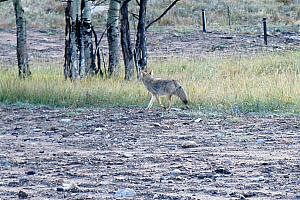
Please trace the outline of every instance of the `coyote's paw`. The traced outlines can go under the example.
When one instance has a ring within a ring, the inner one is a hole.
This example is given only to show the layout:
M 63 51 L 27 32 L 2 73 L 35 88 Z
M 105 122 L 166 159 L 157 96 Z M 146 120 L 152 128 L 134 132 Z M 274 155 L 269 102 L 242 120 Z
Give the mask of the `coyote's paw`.
M 160 105 L 162 109 L 167 110 L 167 108 L 163 105 L 162 104 Z

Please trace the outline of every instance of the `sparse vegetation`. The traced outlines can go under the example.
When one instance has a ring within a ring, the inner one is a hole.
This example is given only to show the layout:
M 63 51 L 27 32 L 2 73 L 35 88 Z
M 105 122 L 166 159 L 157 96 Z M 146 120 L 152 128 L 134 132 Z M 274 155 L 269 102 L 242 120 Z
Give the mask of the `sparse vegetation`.
M 283 26 L 287 29 L 299 30 L 300 14 L 300 4 L 299 0 L 267 0 L 263 1 L 255 0 L 248 1 L 244 0 L 221 0 L 215 1 L 205 0 L 201 1 L 197 0 L 182 0 L 177 3 L 176 9 L 172 9 L 169 13 L 156 24 L 152 27 L 167 26 L 175 26 L 179 28 L 182 26 L 187 27 L 196 27 L 200 26 L 201 9 L 206 9 L 208 22 L 209 30 L 228 30 L 228 7 L 230 12 L 232 26 L 232 30 L 239 31 L 256 32 L 260 27 L 262 18 L 265 17 L 271 22 L 269 26 L 278 29 Z M 37 1 L 29 0 L 23 0 L 24 9 L 27 15 L 28 21 L 28 26 L 35 28 L 39 27 L 56 28 L 64 28 L 64 11 L 65 3 L 58 0 L 41 0 Z M 15 22 L 11 2 L 2 2 L 1 7 L 0 19 L 1 17 L 0 28 L 15 27 Z M 150 21 L 160 15 L 163 11 L 172 1 L 150 0 L 147 12 L 148 20 Z M 95 26 L 105 27 L 106 17 L 106 11 L 93 14 L 94 21 L 93 22 Z M 132 1 L 130 5 L 133 10 L 136 2 Z M 108 0 L 103 6 L 107 6 Z M 131 16 L 131 21 L 135 18 Z
M 158 77 L 166 77 L 179 79 L 187 90 L 191 100 L 191 104 L 193 109 L 214 110 L 237 113 L 258 112 L 274 112 L 278 111 L 291 112 L 298 112 L 300 108 L 300 68 L 299 53 L 291 52 L 287 52 L 283 54 L 273 53 L 267 53 L 261 56 L 256 55 L 244 57 L 231 56 L 229 57 L 212 57 L 205 59 L 181 59 L 155 60 L 150 61 L 150 66 Z M 61 64 L 54 64 L 49 66 L 45 69 L 44 63 L 37 63 L 32 66 L 33 75 L 32 78 L 24 81 L 18 79 L 14 69 L 0 72 L 0 101 L 9 103 L 24 102 L 36 104 L 45 104 L 55 106 L 72 106 L 76 107 L 85 106 L 98 106 L 102 107 L 113 106 L 135 106 L 144 107 L 148 102 L 148 98 L 147 93 L 143 85 L 137 81 L 109 80 L 103 80 L 96 78 L 76 82 L 64 81 L 61 68 Z M 180 107 L 181 103 L 177 101 L 176 105 Z
M 25 79 L 18 77 L 16 48 L 20 49 L 17 43 L 12 1 L 0 0 L 0 114 L 0 197 L 6 199 L 292 199 L 300 199 L 299 176 L 299 161 L 300 137 L 299 133 L 300 109 L 300 51 L 299 44 L 300 0 L 181 0 L 176 7 L 150 29 L 147 36 L 148 67 L 154 70 L 154 76 L 179 80 L 190 99 L 190 110 L 175 109 L 170 112 L 162 112 L 156 102 L 150 111 L 145 111 L 150 97 L 143 83 L 137 80 L 135 72 L 131 81 L 123 80 L 124 75 L 109 77 L 108 41 L 106 36 L 96 49 L 99 56 L 93 58 L 104 73 L 94 70 L 89 77 L 77 76 L 77 66 L 81 67 L 80 73 L 85 71 L 84 62 L 88 63 L 83 54 L 85 40 L 80 37 L 72 39 L 73 51 L 66 51 L 65 55 L 74 55 L 73 70 L 77 77 L 70 80 L 64 74 L 64 48 L 70 34 L 64 34 L 64 8 L 66 1 L 56 0 L 22 0 L 28 20 L 28 46 L 31 76 Z M 148 0 L 147 20 L 152 21 L 174 0 Z M 95 31 L 98 35 L 105 29 L 107 16 L 106 7 L 101 7 L 102 13 L 94 14 Z M 143 27 L 136 30 L 137 20 L 130 15 L 132 40 L 139 44 L 139 34 L 144 40 Z M 264 45 L 261 33 L 261 17 L 268 17 L 268 45 Z M 200 27 L 201 8 L 207 9 L 208 33 L 202 33 Z M 74 28 L 78 23 L 76 8 L 72 11 L 72 36 L 85 32 Z M 140 56 L 135 47 L 135 61 L 141 65 L 146 54 Z M 172 108 L 186 106 L 175 96 Z M 127 21 L 127 8 L 123 7 L 123 26 Z M 142 6 L 146 1 L 132 0 L 130 10 L 139 1 Z M 89 10 L 87 0 L 81 7 Z M 126 67 L 117 65 L 122 74 Z M 228 10 L 231 18 L 231 26 L 228 25 Z M 84 19 L 88 21 L 90 15 L 86 11 Z M 129 36 L 126 25 L 124 35 Z M 145 47 L 146 43 L 140 41 L 141 47 Z M 116 33 L 112 40 L 119 39 Z M 110 11 L 118 9 L 112 5 Z M 78 53 L 81 62 L 77 62 Z M 73 9 L 76 1 L 72 1 Z M 167 98 L 162 103 L 166 105 Z
M 299 73 L 300 69 L 299 52 L 288 51 L 284 53 L 266 53 L 262 55 L 240 56 L 234 55 L 226 57 L 192 58 L 193 59 L 169 58 L 165 60 L 151 60 L 150 65 L 158 76 L 166 76 L 173 77 L 182 81 L 190 96 L 192 107 L 196 109 L 211 109 L 237 113 L 242 112 L 281 111 L 298 112 L 300 105 L 300 88 Z M 62 63 L 50 64 L 32 60 L 32 77 L 27 80 L 18 80 L 15 69 L 9 69 L 3 64 L 0 76 L 0 101 L 9 103 L 24 102 L 57 106 L 72 106 L 76 107 L 85 106 L 145 106 L 148 101 L 147 93 L 143 85 L 136 80 L 128 82 L 120 79 L 103 80 L 98 77 L 74 82 L 65 81 L 61 69 Z M 262 16 L 266 17 L 272 22 L 270 26 L 279 29 L 284 24 L 286 31 L 290 25 L 296 31 L 300 18 L 300 8 L 299 0 L 258 1 L 254 0 L 248 1 L 213 1 L 183 0 L 178 3 L 177 7 L 169 12 L 156 26 L 176 26 L 176 29 L 186 31 L 193 27 L 199 26 L 201 10 L 204 7 L 207 11 L 209 27 L 215 30 L 228 30 L 227 12 L 229 7 L 233 31 L 249 31 L 253 33 L 258 32 Z M 62 28 L 64 24 L 64 4 L 60 1 L 41 0 L 41 1 L 24 0 L 24 5 L 29 21 L 29 28 L 35 27 Z M 0 28 L 9 28 L 14 26 L 14 19 L 11 2 L 2 2 L 1 7 L 0 19 L 5 19 L 0 22 Z M 148 18 L 155 19 L 172 1 L 162 1 L 155 0 L 149 1 Z M 106 13 L 94 14 L 94 24 L 104 26 Z

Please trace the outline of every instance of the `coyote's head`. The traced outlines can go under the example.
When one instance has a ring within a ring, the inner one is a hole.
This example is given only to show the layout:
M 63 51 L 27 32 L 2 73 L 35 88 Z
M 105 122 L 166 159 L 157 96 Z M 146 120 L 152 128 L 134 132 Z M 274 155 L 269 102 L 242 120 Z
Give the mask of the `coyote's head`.
M 153 76 L 153 70 L 150 70 L 150 71 L 146 69 L 144 70 L 142 70 L 141 73 L 141 78 L 143 79 L 148 78 L 152 78 Z

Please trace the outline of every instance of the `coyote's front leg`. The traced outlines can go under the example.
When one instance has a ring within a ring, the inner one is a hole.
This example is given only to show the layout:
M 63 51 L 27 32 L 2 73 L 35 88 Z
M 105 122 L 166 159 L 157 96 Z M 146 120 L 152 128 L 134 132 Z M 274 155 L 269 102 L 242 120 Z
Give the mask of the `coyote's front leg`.
M 151 98 L 149 103 L 146 109 L 146 110 L 150 110 L 150 109 L 152 106 L 155 99 L 155 96 L 151 94 Z

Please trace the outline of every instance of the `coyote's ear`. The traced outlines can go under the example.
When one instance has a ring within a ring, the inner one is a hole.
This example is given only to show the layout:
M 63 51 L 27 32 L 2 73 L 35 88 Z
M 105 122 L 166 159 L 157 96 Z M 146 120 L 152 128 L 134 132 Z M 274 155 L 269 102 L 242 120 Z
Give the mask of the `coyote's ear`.
M 151 69 L 149 73 L 151 75 L 153 75 L 153 70 Z

